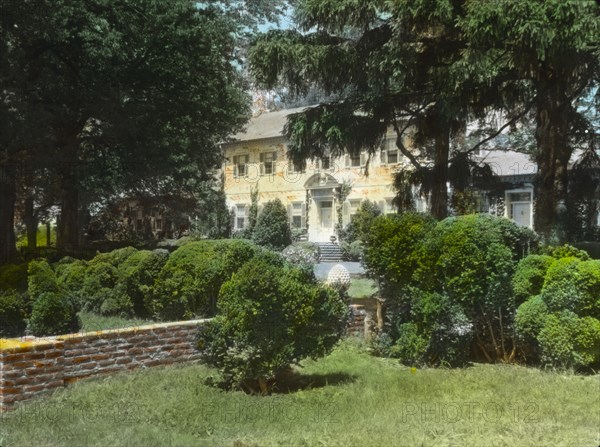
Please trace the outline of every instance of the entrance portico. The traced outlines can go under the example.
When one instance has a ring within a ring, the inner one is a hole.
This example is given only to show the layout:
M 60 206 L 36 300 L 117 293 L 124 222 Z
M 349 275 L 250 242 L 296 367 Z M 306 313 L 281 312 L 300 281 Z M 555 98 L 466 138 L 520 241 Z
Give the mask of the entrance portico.
M 308 240 L 314 242 L 329 242 L 332 235 L 336 235 L 335 226 L 337 219 L 337 205 L 336 188 L 339 187 L 339 183 L 332 175 L 325 173 L 317 173 L 312 176 L 306 181 L 304 186 L 307 190 L 307 196 L 309 200 L 308 233 Z

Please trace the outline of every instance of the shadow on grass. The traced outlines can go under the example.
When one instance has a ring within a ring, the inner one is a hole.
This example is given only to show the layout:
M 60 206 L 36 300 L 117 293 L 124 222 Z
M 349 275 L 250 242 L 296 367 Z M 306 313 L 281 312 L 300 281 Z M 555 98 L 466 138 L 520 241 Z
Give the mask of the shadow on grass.
M 296 371 L 287 372 L 276 379 L 271 390 L 272 394 L 286 394 L 304 390 L 354 383 L 357 377 L 343 372 L 324 374 L 303 374 Z
M 305 374 L 295 371 L 287 371 L 280 374 L 274 379 L 265 381 L 262 387 L 258 380 L 247 380 L 240 384 L 238 388 L 248 394 L 255 395 L 288 394 L 299 391 L 346 384 L 352 383 L 356 381 L 356 376 L 341 372 L 326 374 Z M 233 389 L 226 382 L 215 380 L 215 377 L 209 377 L 204 381 L 205 385 L 219 388 L 227 391 Z

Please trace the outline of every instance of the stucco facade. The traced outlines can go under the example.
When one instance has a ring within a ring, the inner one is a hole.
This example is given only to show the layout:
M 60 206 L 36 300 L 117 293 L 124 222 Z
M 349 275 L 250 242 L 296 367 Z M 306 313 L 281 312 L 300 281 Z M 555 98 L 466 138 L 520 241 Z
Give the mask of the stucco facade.
M 288 210 L 290 225 L 294 228 L 306 228 L 308 240 L 316 242 L 328 242 L 331 236 L 336 234 L 336 224 L 347 225 L 362 200 L 368 199 L 377 204 L 384 213 L 395 212 L 391 202 L 395 195 L 392 187 L 394 171 L 404 162 L 394 144 L 395 135 L 391 134 L 378 153 L 368 158 L 366 152 L 356 157 L 345 156 L 314 161 L 309 160 L 304 171 L 298 173 L 286 157 L 287 147 L 282 132 L 286 116 L 295 110 L 269 113 L 252 119 L 246 132 L 236 136 L 236 141 L 223 145 L 226 160 L 224 167 L 224 187 L 228 205 L 235 215 L 234 230 L 242 229 L 248 222 L 248 214 L 253 189 L 257 188 L 259 208 L 268 201 L 279 198 Z M 344 202 L 340 203 L 340 188 L 345 183 L 352 187 Z

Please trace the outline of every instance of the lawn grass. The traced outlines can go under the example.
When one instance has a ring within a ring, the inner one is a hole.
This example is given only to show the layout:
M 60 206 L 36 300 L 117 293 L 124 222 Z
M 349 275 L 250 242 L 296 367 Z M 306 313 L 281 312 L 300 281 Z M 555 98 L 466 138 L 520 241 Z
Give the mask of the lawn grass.
M 352 277 L 348 291 L 349 296 L 354 299 L 369 298 L 378 292 L 378 288 L 373 280 L 368 278 L 356 278 Z
M 458 445 L 481 446 L 597 446 L 599 441 L 600 413 L 600 376 L 579 376 L 567 373 L 546 372 L 531 368 L 497 365 L 478 365 L 463 369 L 427 369 L 411 370 L 392 360 L 371 357 L 356 343 L 345 342 L 328 357 L 318 361 L 307 361 L 299 376 L 287 385 L 300 390 L 263 397 L 247 395 L 241 392 L 227 392 L 202 384 L 212 371 L 201 365 L 157 368 L 79 383 L 46 399 L 24 404 L 15 411 L 1 416 L 0 442 L 2 446 L 198 446 L 338 446 L 443 446 Z
M 83 311 L 78 314 L 81 320 L 82 325 L 81 330 L 83 332 L 88 332 L 112 329 L 120 329 L 129 327 L 146 325 L 155 323 L 157 323 L 151 320 L 135 319 L 129 319 L 116 316 L 104 316 L 89 312 L 83 312 Z

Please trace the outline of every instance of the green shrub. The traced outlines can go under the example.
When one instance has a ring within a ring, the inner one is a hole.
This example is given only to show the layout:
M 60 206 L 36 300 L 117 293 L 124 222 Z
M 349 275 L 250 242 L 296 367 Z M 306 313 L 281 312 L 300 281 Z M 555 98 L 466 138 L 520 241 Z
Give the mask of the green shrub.
M 531 343 L 535 342 L 541 330 L 544 326 L 549 315 L 547 306 L 540 296 L 535 296 L 530 298 L 518 307 L 515 319 L 515 326 L 517 334 L 521 340 L 527 343 Z
M 55 269 L 59 287 L 63 290 L 70 296 L 74 298 L 79 302 L 82 298 L 82 291 L 88 266 L 87 262 L 82 260 L 75 260 L 70 263 L 63 263 L 56 266 Z
M 344 333 L 350 309 L 335 290 L 320 285 L 303 271 L 289 265 L 281 267 L 273 264 L 272 259 L 265 259 L 261 254 L 247 263 L 221 288 L 218 304 L 219 314 L 201 329 L 199 336 L 199 345 L 204 361 L 211 366 L 218 368 L 225 384 L 230 387 L 241 386 L 252 391 L 267 392 L 277 375 L 304 358 L 318 358 L 328 353 Z
M 45 259 L 38 259 L 30 262 L 28 266 L 28 294 L 32 301 L 36 301 L 41 294 L 48 292 L 55 293 L 59 293 L 59 287 L 55 273 Z
M 589 254 L 585 251 L 577 248 L 568 244 L 560 246 L 546 246 L 541 249 L 541 253 L 552 257 L 556 259 L 574 257 L 584 261 L 589 260 L 590 258 Z
M 422 336 L 418 332 L 417 325 L 413 323 L 404 323 L 399 326 L 398 331 L 398 337 L 390 352 L 391 357 L 397 358 L 403 363 L 410 366 L 415 365 L 422 365 L 423 357 L 427 349 L 428 339 Z
M 43 336 L 65 334 L 75 332 L 80 329 L 80 324 L 74 304 L 68 297 L 62 296 L 54 292 L 43 292 L 33 304 L 31 317 L 28 328 L 34 336 Z
M 517 305 L 534 296 L 540 294 L 544 283 L 544 279 L 548 269 L 556 259 L 547 255 L 530 255 L 518 262 L 512 281 L 513 290 Z
M 343 241 L 340 243 L 340 247 L 343 259 L 347 261 L 351 261 L 356 262 L 361 261 L 364 256 L 364 244 L 359 240 L 355 240 L 354 242 L 350 243 Z
M 107 263 L 117 268 L 131 256 L 138 251 L 133 247 L 125 247 L 122 248 L 103 253 L 98 254 L 90 261 L 90 265 L 98 263 Z
M 136 316 L 145 318 L 151 316 L 152 310 L 147 306 L 150 302 L 150 291 L 161 270 L 167 261 L 169 254 L 167 250 L 158 249 L 153 251 L 143 250 L 136 252 L 120 265 L 118 271 L 119 277 L 119 281 L 115 290 L 116 296 L 125 296 L 119 301 L 130 302 L 133 307 L 133 312 Z
M 381 211 L 377 204 L 368 200 L 361 201 L 361 203 L 353 217 L 352 220 L 340 234 L 340 239 L 349 244 L 351 244 L 358 240 L 363 240 L 367 237 L 376 218 L 381 215 Z
M 79 297 L 79 304 L 82 311 L 89 311 L 106 315 L 113 314 L 129 313 L 132 307 L 131 303 L 121 303 L 123 307 L 119 310 L 115 309 L 115 301 L 113 293 L 118 281 L 118 270 L 112 265 L 106 262 L 100 262 L 96 259 L 86 270 L 82 288 Z M 113 301 L 108 304 L 103 308 L 103 303 L 108 300 Z
M 26 327 L 26 307 L 24 297 L 17 291 L 13 289 L 0 291 L 0 338 L 15 337 L 23 335 Z
M 266 203 L 262 211 L 258 217 L 256 224 L 252 232 L 252 240 L 259 245 L 271 249 L 278 250 L 282 250 L 286 247 L 291 244 L 291 233 L 287 211 L 285 207 L 278 198 Z
M 12 289 L 20 291 L 25 291 L 27 288 L 27 273 L 28 265 L 24 263 L 25 264 L 8 264 L 0 266 L 0 291 L 5 290 L 10 290 Z
M 566 311 L 555 314 L 549 315 L 544 326 L 539 334 L 538 339 L 540 345 L 542 362 L 547 365 L 562 367 L 571 367 L 578 368 L 598 365 L 600 361 L 600 321 L 592 317 L 579 318 L 574 313 Z
M 396 285 L 403 284 L 410 284 L 414 274 L 420 263 L 420 251 L 423 243 L 430 233 L 435 225 L 435 220 L 429 216 L 417 213 L 405 213 L 400 215 L 386 216 L 380 216 L 373 221 L 368 234 L 364 240 L 364 262 L 369 272 L 376 278 L 383 277 L 385 281 Z
M 567 257 L 556 260 L 548 269 L 541 295 L 551 312 L 566 310 L 573 312 L 580 316 L 591 316 L 595 318 L 600 318 L 600 261 L 596 260 L 583 261 L 575 257 Z
M 207 240 L 189 243 L 173 252 L 161 270 L 154 286 L 148 298 L 147 305 L 155 317 L 162 320 L 172 320 L 186 319 L 214 314 L 216 307 L 216 301 L 222 284 L 230 279 L 232 273 L 236 271 L 258 252 L 258 247 L 250 242 L 241 240 L 223 240 L 211 241 Z

